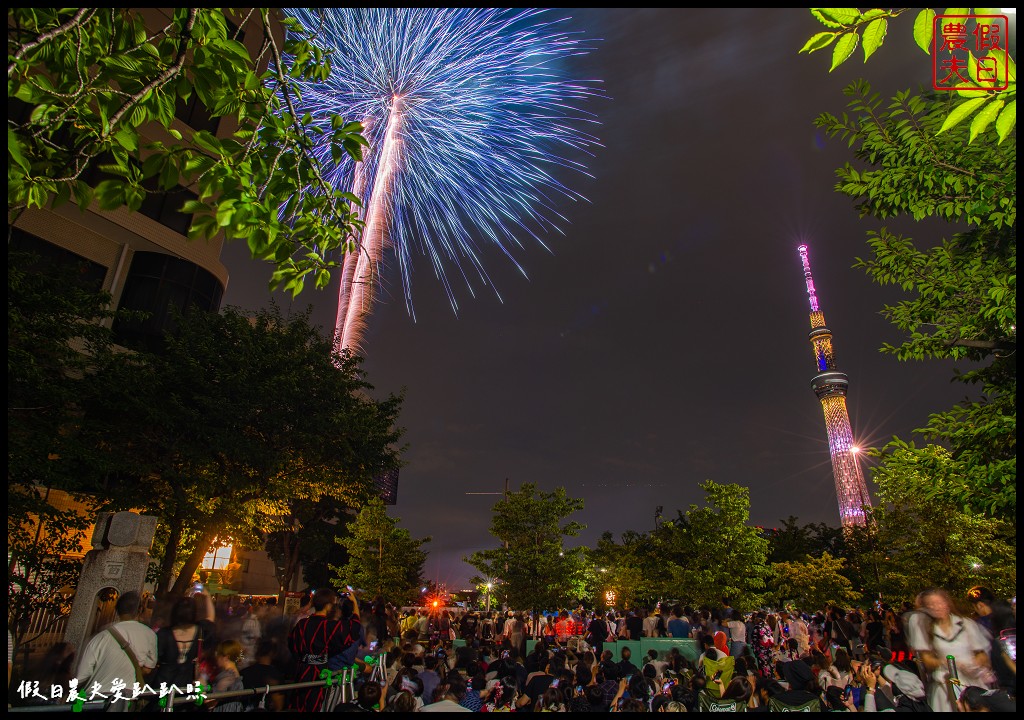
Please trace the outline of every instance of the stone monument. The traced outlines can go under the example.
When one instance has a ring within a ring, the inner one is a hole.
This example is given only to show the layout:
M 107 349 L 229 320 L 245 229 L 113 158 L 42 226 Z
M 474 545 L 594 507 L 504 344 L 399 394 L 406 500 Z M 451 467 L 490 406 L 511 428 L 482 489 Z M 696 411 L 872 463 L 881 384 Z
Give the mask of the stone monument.
M 63 640 L 73 644 L 77 652 L 81 652 L 89 638 L 98 628 L 91 627 L 94 620 L 97 596 L 105 588 L 114 588 L 119 595 L 130 590 L 141 592 L 150 560 L 149 552 L 154 538 L 158 518 L 126 511 L 114 513 L 104 513 L 98 517 L 91 541 L 92 549 L 86 554 Z

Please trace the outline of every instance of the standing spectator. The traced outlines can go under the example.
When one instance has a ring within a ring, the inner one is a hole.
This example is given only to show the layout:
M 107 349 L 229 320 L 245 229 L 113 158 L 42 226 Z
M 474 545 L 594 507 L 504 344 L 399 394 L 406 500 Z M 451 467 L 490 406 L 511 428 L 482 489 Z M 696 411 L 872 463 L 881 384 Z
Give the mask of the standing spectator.
M 774 646 L 773 633 L 766 621 L 766 613 L 759 611 L 754 616 L 752 627 L 752 644 L 754 656 L 757 660 L 760 674 L 764 677 L 769 678 L 773 676 L 773 652 Z
M 272 663 L 277 654 L 276 644 L 269 640 L 262 640 L 255 653 L 254 662 L 240 671 L 243 688 L 249 688 L 253 689 L 281 684 L 281 674 Z M 284 693 L 273 693 L 262 697 L 254 697 L 246 701 L 246 710 L 255 710 L 260 708 L 272 711 L 281 711 L 284 707 Z
M 676 604 L 672 609 L 668 623 L 667 630 L 670 637 L 677 638 L 689 638 L 693 628 L 683 614 L 682 608 Z
M 306 682 L 317 679 L 322 669 L 326 669 L 330 657 L 339 655 L 356 641 L 350 627 L 345 629 L 340 621 L 329 618 L 337 599 L 335 592 L 324 587 L 315 591 L 312 598 L 313 614 L 299 620 L 289 634 L 288 644 L 296 663 L 294 682 Z M 291 700 L 291 709 L 309 712 L 319 711 L 327 691 L 322 686 L 296 691 Z
M 78 687 L 86 693 L 94 685 L 98 685 L 102 692 L 107 692 L 115 681 L 125 682 L 130 688 L 134 682 L 142 683 L 144 678 L 157 664 L 157 636 L 150 628 L 137 621 L 140 610 L 141 597 L 138 592 L 128 591 L 119 596 L 115 609 L 120 620 L 94 636 L 86 646 L 81 656 L 77 671 Z M 134 709 L 128 701 L 116 701 L 110 706 L 109 711 L 128 711 Z
M 794 611 L 789 621 L 790 633 L 790 638 L 797 640 L 797 650 L 800 655 L 806 655 L 810 649 L 810 636 L 808 624 L 803 618 L 799 611 Z
M 641 617 L 634 608 L 629 613 L 625 619 L 625 626 L 627 630 L 629 640 L 640 640 L 642 636 L 646 636 L 645 632 L 646 620 Z
M 902 622 L 899 615 L 889 605 L 883 605 L 883 620 L 885 628 L 885 637 L 886 645 L 893 653 L 897 659 L 903 659 L 908 651 Z
M 603 645 L 607 638 L 609 631 L 605 620 L 599 615 L 595 615 L 588 626 L 587 630 L 586 641 L 593 649 L 596 657 L 600 657 L 603 650 Z
M 376 631 L 376 638 L 382 642 L 385 637 L 390 637 L 388 629 L 388 612 L 387 605 L 382 596 L 378 595 L 374 600 L 371 607 L 371 615 L 372 623 Z
M 180 598 L 171 609 L 170 626 L 159 629 L 157 635 L 157 667 L 150 684 L 157 688 L 163 683 L 183 688 L 200 678 L 199 665 L 204 655 L 204 646 L 207 650 L 216 643 L 214 624 L 206 619 L 197 619 L 197 603 L 201 602 L 212 607 L 212 602 L 206 593 L 200 593 L 193 597 Z M 213 615 L 208 607 L 207 617 Z
M 729 654 L 736 657 L 743 655 L 746 645 L 746 637 L 747 629 L 741 613 L 737 610 L 733 610 L 730 618 L 726 625 L 729 635 L 730 640 L 729 647 Z
M 262 638 L 262 630 L 260 622 L 250 602 L 243 605 L 244 613 L 242 617 L 239 638 L 242 648 L 243 655 L 238 668 L 243 669 L 254 662 L 256 651 Z
M 972 620 L 951 613 L 953 605 L 949 595 L 945 590 L 934 588 L 922 592 L 918 597 L 919 604 L 926 615 L 922 621 L 907 626 L 913 629 L 908 637 L 912 650 L 919 655 L 925 667 L 931 673 L 928 691 L 928 703 L 935 712 L 949 712 L 954 710 L 947 691 L 947 681 L 949 677 L 946 658 L 951 655 L 955 658 L 960 685 L 991 688 L 994 683 L 988 654 L 990 642 L 981 627 Z
M 867 647 L 867 652 L 876 652 L 878 648 L 885 645 L 884 640 L 885 626 L 880 613 L 873 609 L 868 612 L 868 617 L 863 627 L 862 636 Z
M 664 620 L 659 613 L 657 608 L 652 608 L 649 615 L 643 620 L 643 637 L 660 637 L 664 635 L 665 629 L 665 625 Z M 635 640 L 640 638 L 631 638 Z
M 479 627 L 479 620 L 475 612 L 468 612 L 461 618 L 460 629 L 462 638 L 467 641 L 467 645 L 475 645 Z
M 1015 615 L 1013 607 L 1007 601 L 995 598 L 994 593 L 987 588 L 979 586 L 968 591 L 968 598 L 979 617 L 978 624 L 983 626 L 992 638 L 989 652 L 992 668 L 995 674 L 998 686 L 1012 695 L 1016 696 L 1016 682 L 1015 657 L 1011 657 L 1004 646 L 1011 638 L 1015 646 Z
M 526 624 L 522 615 L 517 613 L 505 623 L 505 634 L 512 645 L 514 653 L 519 657 L 525 657 Z

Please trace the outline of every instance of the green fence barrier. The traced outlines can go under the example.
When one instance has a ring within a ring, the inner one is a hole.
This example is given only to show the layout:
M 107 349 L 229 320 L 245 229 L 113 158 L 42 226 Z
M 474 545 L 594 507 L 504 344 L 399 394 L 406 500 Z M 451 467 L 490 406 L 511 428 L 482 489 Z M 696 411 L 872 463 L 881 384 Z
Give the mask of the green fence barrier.
M 643 638 L 640 643 L 644 657 L 650 649 L 658 650 L 658 658 L 662 660 L 666 659 L 672 647 L 678 648 L 681 655 L 691 662 L 695 662 L 700 656 L 700 649 L 696 641 L 691 638 Z
M 623 649 L 629 647 L 631 654 L 630 661 L 639 668 L 643 666 L 642 651 L 642 645 L 641 641 L 629 640 L 619 640 L 613 643 L 604 643 L 603 650 L 610 650 L 613 654 L 612 660 L 617 663 L 622 660 L 621 653 Z

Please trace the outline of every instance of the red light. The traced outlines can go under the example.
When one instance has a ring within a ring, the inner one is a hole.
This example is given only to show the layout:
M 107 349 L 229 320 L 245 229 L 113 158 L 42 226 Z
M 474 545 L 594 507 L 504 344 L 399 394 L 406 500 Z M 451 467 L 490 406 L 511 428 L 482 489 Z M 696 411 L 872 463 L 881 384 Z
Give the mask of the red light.
M 438 607 L 439 603 L 437 600 L 434 600 L 432 604 L 434 608 L 435 607 Z

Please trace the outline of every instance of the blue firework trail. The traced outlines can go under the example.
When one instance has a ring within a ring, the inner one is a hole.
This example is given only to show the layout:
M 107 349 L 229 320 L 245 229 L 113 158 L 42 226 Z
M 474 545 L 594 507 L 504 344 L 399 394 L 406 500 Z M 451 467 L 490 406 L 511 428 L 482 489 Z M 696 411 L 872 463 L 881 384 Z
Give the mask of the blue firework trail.
M 414 318 L 411 287 L 412 255 L 427 257 L 456 311 L 457 303 L 450 272 L 453 267 L 473 295 L 472 275 L 493 288 L 481 256 L 482 246 L 493 243 L 526 275 L 513 253 L 528 237 L 547 247 L 541 237 L 565 220 L 555 207 L 561 199 L 582 199 L 555 176 L 561 167 L 587 174 L 584 165 L 566 156 L 588 154 L 598 141 L 582 129 L 596 120 L 580 107 L 586 99 L 601 94 L 597 82 L 566 77 L 567 59 L 590 51 L 566 26 L 566 20 L 543 10 L 330 8 L 289 10 L 323 47 L 332 49 L 332 73 L 328 81 L 302 84 L 302 110 L 325 122 L 327 112 L 365 123 L 370 147 L 361 164 L 346 158 L 334 165 L 328 144 L 316 150 L 333 184 L 363 197 L 365 228 L 359 253 L 366 260 L 357 268 L 351 253 L 343 273 L 339 312 L 339 330 L 359 326 L 343 346 L 357 348 L 384 246 L 394 247 L 408 310 Z

